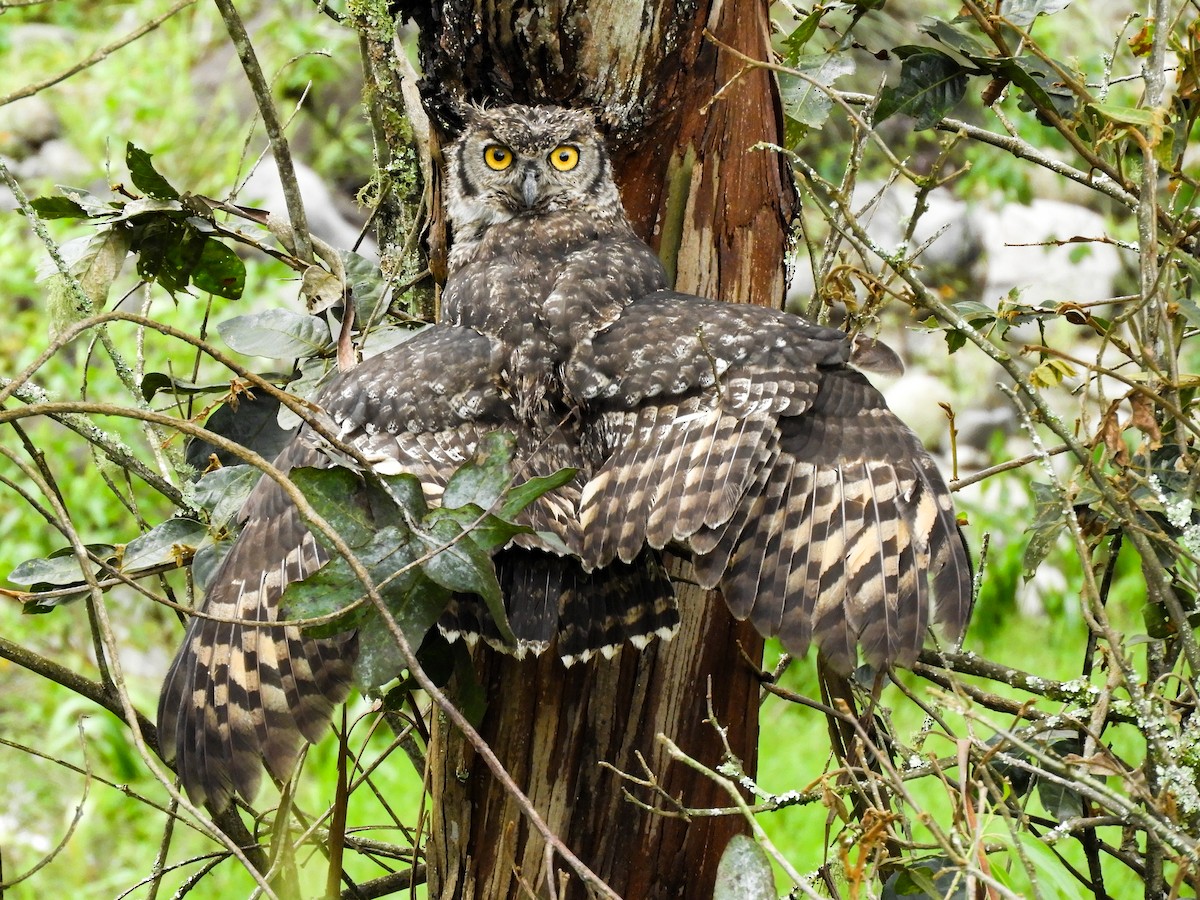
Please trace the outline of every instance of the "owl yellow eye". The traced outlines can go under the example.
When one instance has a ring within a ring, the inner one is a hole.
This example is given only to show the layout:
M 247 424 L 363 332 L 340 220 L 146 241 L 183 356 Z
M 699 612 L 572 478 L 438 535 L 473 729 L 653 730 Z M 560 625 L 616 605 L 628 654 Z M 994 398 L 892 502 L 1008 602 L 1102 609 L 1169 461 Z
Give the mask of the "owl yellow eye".
M 564 172 L 570 171 L 578 164 L 579 158 L 579 153 L 576 147 L 568 145 L 559 145 L 550 155 L 549 159 L 552 166 L 559 171 Z
M 496 171 L 502 171 L 508 168 L 511 164 L 513 160 L 513 155 L 511 151 L 505 147 L 493 144 L 488 146 L 484 151 L 485 163 L 492 169 Z

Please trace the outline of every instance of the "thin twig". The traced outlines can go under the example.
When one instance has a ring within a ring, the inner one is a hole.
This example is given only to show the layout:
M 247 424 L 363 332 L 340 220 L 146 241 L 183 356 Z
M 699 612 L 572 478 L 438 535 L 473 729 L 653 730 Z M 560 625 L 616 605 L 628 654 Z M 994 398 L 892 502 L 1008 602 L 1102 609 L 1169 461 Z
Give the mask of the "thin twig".
M 84 59 L 59 73 L 41 81 L 29 84 L 0 98 L 0 106 L 28 97 L 59 83 L 102 61 L 117 50 L 139 39 L 197 1 L 195 0 L 178 0 L 169 10 L 119 39 L 103 46 Z M 52 0 L 29 0 L 25 2 L 6 0 L 0 7 L 7 8 L 32 5 L 42 2 L 52 2 Z
M 295 254 L 302 260 L 313 261 L 313 251 L 305 212 L 289 147 L 273 102 L 269 85 L 263 73 L 251 41 L 240 16 L 230 0 L 214 0 L 221 15 L 251 87 L 268 136 L 284 195 L 295 243 Z

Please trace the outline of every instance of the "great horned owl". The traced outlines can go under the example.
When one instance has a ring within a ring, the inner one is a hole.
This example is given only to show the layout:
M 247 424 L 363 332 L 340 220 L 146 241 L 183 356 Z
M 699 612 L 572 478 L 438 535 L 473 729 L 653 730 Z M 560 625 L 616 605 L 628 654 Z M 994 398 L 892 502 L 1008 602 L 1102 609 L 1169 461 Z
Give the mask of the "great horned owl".
M 655 253 L 635 235 L 624 214 L 604 145 L 588 114 L 559 108 L 511 106 L 469 111 L 466 132 L 447 152 L 446 183 L 453 242 L 439 323 L 334 380 L 315 399 L 339 434 L 385 470 L 415 473 L 433 498 L 490 432 L 510 432 L 526 477 L 575 466 L 579 476 L 526 510 L 524 523 L 557 539 L 522 535 L 495 557 L 519 653 L 551 647 L 568 662 L 672 633 L 679 616 L 657 552 L 665 548 L 691 555 L 700 585 L 721 588 L 732 612 L 799 655 L 815 642 L 834 669 L 849 670 L 860 648 L 873 665 L 911 664 L 922 646 L 931 615 L 955 636 L 967 617 L 972 578 L 947 489 L 926 451 L 851 363 L 851 344 L 843 333 L 773 310 L 673 293 Z M 275 621 L 282 588 L 318 569 L 327 559 L 276 482 L 264 478 L 243 509 L 244 529 L 211 583 L 201 616 L 194 618 L 164 684 L 159 710 L 161 736 L 191 797 L 219 808 L 236 792 L 253 795 L 264 763 L 275 776 L 288 775 L 302 739 L 317 740 L 348 689 L 356 638 L 315 640 Z M 499 639 L 482 603 L 460 595 L 438 623 L 445 633 Z M 333 464 L 307 428 L 280 455 L 277 468 Z M 220 619 L 261 621 L 255 628 Z

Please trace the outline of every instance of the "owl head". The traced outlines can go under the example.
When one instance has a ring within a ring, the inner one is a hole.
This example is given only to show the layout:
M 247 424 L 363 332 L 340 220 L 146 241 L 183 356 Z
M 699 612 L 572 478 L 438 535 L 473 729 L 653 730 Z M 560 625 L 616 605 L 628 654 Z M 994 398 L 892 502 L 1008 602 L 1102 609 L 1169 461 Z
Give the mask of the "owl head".
M 466 112 L 466 130 L 447 152 L 447 210 L 457 238 L 471 238 L 492 225 L 517 219 L 539 217 L 565 210 L 578 210 L 598 218 L 623 216 L 606 149 L 591 117 L 585 112 L 557 107 L 513 105 L 488 109 L 471 106 Z

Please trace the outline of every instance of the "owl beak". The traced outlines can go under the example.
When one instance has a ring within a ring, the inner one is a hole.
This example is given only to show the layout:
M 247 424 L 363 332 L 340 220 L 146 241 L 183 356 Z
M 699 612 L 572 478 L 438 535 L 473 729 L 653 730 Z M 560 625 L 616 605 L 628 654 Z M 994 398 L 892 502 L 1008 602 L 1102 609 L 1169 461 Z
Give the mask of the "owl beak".
M 536 169 L 531 167 L 525 172 L 524 177 L 521 183 L 521 196 L 525 209 L 533 209 L 540 193 Z

